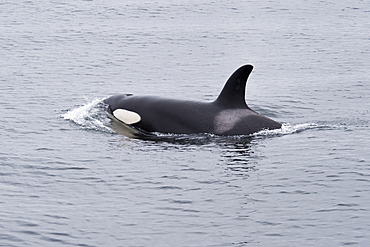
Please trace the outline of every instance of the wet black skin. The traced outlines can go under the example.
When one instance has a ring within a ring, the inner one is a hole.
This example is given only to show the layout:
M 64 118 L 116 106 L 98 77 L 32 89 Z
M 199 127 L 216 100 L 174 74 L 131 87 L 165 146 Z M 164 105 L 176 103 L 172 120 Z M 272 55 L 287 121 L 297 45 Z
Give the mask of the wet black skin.
M 220 94 L 216 100 L 212 102 L 203 102 L 171 99 L 151 96 L 136 96 L 128 94 L 115 95 L 108 98 L 103 102 L 109 105 L 109 110 L 112 114 L 116 109 L 123 109 L 135 112 L 139 114 L 141 118 L 140 122 L 130 125 L 136 128 L 148 132 L 174 133 L 177 134 L 210 133 L 220 135 L 248 135 L 264 129 L 277 129 L 281 127 L 280 123 L 261 115 L 250 109 L 245 102 L 245 91 L 247 79 L 253 69 L 253 65 L 244 65 L 234 72 L 228 80 Z

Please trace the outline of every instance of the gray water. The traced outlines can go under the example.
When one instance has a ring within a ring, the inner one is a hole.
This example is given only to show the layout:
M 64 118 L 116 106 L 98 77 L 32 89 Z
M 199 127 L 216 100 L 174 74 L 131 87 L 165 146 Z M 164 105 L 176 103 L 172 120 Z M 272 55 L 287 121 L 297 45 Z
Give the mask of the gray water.
M 0 132 L 1 136 L 0 163 L 0 246 L 265 246 L 367 246 L 370 241 L 370 163 L 369 145 L 370 105 L 370 2 L 361 0 L 317 1 L 290 0 L 286 1 L 120 1 L 116 0 L 70 1 L 16 1 L 0 2 Z M 124 93 L 167 96 L 175 98 L 208 101 L 215 99 L 230 74 L 246 62 L 255 66 L 248 83 L 247 100 L 250 108 L 285 124 L 281 130 L 260 132 L 250 137 L 222 138 L 210 135 L 183 136 L 174 142 L 160 142 L 131 139 L 114 132 L 100 101 L 113 94 Z

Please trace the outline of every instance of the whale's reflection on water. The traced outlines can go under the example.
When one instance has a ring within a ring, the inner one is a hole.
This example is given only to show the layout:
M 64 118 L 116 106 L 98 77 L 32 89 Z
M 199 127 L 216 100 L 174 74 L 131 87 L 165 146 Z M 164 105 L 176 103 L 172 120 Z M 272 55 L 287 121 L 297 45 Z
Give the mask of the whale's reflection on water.
M 230 171 L 235 175 L 248 176 L 250 172 L 257 170 L 256 165 L 257 160 L 253 149 L 259 143 L 254 140 L 258 138 L 247 135 L 243 136 L 219 136 L 212 134 L 194 134 L 186 135 L 172 134 L 154 133 L 156 134 L 139 132 L 137 130 L 118 121 L 113 118 L 112 121 L 112 128 L 118 133 L 130 138 L 137 138 L 145 142 L 150 145 L 154 145 L 158 148 L 172 149 L 183 152 L 190 149 L 207 149 L 207 146 L 212 153 L 216 149 L 220 151 L 214 154 L 215 155 L 219 156 L 219 160 L 226 169 Z M 204 162 L 212 162 L 206 160 Z

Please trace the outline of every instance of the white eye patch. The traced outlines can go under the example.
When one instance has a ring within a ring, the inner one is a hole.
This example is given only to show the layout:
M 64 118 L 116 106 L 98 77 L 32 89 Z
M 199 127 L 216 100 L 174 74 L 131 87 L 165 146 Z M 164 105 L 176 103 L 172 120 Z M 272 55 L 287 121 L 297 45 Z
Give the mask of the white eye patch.
M 113 113 L 114 117 L 115 117 L 119 120 L 126 124 L 132 124 L 137 123 L 141 121 L 141 119 L 140 115 L 132 111 L 130 111 L 123 109 L 116 109 Z

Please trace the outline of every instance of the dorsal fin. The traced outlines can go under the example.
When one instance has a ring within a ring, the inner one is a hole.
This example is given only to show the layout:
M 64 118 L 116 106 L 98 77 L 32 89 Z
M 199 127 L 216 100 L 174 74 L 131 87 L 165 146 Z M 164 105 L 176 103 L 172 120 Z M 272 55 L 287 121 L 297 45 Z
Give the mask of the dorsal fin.
M 253 65 L 244 65 L 238 69 L 230 76 L 220 94 L 216 100 L 215 103 L 227 108 L 243 108 L 248 107 L 245 101 L 245 95 L 246 83 L 249 76 L 253 69 Z

